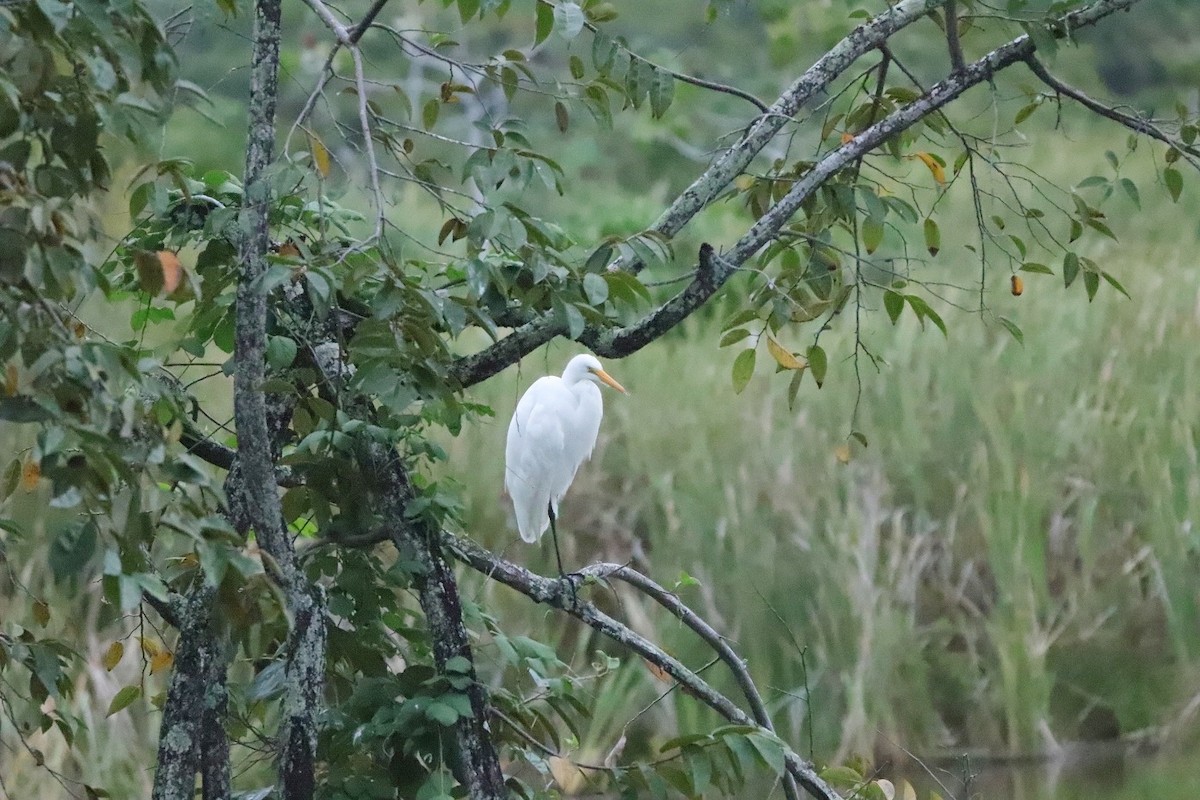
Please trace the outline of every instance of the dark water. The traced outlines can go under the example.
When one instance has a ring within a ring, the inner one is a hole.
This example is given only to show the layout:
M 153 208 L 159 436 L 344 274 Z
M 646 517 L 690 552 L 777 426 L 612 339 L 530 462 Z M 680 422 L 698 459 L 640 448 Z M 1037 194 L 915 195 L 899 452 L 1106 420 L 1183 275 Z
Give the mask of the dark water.
M 892 779 L 907 778 L 917 789 L 922 800 L 937 792 L 946 800 L 1143 800 L 1200 800 L 1200 754 L 1164 756 L 1131 755 L 1122 748 L 1091 747 L 1070 751 L 1055 759 L 1014 763 L 979 762 L 966 757 L 909 769 Z

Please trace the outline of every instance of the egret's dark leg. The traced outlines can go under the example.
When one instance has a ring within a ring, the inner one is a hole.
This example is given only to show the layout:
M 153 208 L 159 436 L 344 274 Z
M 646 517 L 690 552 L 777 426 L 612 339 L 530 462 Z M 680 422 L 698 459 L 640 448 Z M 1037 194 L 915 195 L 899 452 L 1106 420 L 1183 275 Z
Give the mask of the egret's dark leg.
M 556 524 L 556 515 L 552 503 L 548 503 L 548 514 L 557 563 L 561 577 L 565 577 L 566 574 L 562 562 L 557 539 Z
M 575 584 L 571 576 L 566 573 L 563 565 L 557 539 L 556 522 L 556 515 L 552 504 L 548 504 L 548 513 L 557 563 L 560 575 L 560 579 L 566 582 L 569 587 L 572 599 L 572 604 L 577 606 L 578 600 Z

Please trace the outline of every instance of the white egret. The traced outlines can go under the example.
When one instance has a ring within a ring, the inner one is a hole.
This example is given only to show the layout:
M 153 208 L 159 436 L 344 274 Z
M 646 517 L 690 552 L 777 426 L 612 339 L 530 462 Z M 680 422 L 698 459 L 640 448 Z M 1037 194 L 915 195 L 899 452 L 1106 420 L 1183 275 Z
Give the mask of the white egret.
M 506 449 L 505 487 L 512 500 L 521 538 L 528 543 L 537 542 L 549 525 L 552 532 L 559 569 L 563 573 L 555 526 L 559 505 L 582 462 L 590 457 L 596 441 L 603 412 L 603 404 L 599 386 L 602 382 L 623 393 L 629 393 L 604 370 L 599 360 L 589 354 L 579 354 L 570 360 L 561 376 L 545 376 L 534 382 L 519 400 L 508 429 Z

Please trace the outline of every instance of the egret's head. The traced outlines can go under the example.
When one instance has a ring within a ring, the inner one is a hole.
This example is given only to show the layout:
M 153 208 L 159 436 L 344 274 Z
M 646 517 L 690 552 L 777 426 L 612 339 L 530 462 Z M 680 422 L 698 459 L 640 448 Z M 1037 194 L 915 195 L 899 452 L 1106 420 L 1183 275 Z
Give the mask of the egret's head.
M 589 354 L 581 354 L 572 358 L 563 373 L 563 381 L 569 384 L 584 380 L 589 380 L 596 383 L 604 383 L 622 393 L 628 394 L 627 390 L 604 370 L 598 359 Z

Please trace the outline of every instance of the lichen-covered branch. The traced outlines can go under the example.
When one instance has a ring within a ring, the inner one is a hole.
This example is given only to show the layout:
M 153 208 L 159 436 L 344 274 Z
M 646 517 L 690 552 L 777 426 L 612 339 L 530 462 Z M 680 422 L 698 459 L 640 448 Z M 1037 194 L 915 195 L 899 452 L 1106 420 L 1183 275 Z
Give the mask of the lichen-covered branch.
M 758 220 L 724 257 L 736 266 L 742 264 L 773 239 L 809 196 L 837 172 L 907 128 L 956 99 L 969 89 L 991 79 L 996 73 L 1032 55 L 1037 48 L 1029 35 L 1024 35 L 996 49 L 931 87 L 922 97 L 894 112 L 827 155 L 792 185 L 788 192 Z M 1081 9 L 1062 16 L 1049 27 L 1054 36 L 1066 36 L 1069 32 L 1092 24 L 1117 11 L 1126 9 L 1142 0 L 1098 0 Z
M 572 592 L 567 590 L 564 581 L 546 578 L 499 557 L 469 540 L 444 532 L 441 539 L 456 558 L 487 577 L 509 586 L 533 600 L 562 610 L 609 638 L 628 647 L 642 657 L 674 678 L 686 691 L 735 724 L 756 725 L 755 719 L 660 647 L 598 609 L 593 604 L 579 600 Z M 784 748 L 787 772 L 814 797 L 823 800 L 838 800 L 838 794 L 818 776 L 812 766 L 789 748 Z
M 634 352 L 659 338 L 708 301 L 736 271 L 736 267 L 716 254 L 710 244 L 703 244 L 700 249 L 695 277 L 683 290 L 633 325 L 614 329 L 586 328 L 578 339 L 599 355 L 607 357 L 622 357 Z M 451 376 L 459 386 L 468 387 L 494 375 L 526 354 L 559 335 L 566 335 L 566 325 L 553 316 L 540 318 L 520 327 L 491 347 L 461 359 L 452 367 Z
M 766 112 L 757 119 L 743 137 L 727 150 L 674 201 L 653 224 L 652 229 L 671 238 L 735 179 L 791 119 L 804 103 L 824 90 L 859 58 L 888 40 L 894 34 L 942 4 L 945 0 L 903 0 L 857 28 L 835 45 L 779 96 Z
M 705 273 L 703 253 L 695 282 L 634 326 L 612 330 L 586 328 L 578 339 L 602 356 L 626 356 L 658 338 L 707 300 L 733 272 L 767 244 L 796 213 L 804 201 L 833 175 L 920 120 L 958 98 L 965 90 L 991 79 L 997 72 L 1034 54 L 1036 47 L 1028 35 L 1018 38 L 970 64 L 966 64 L 915 101 L 894 112 L 823 158 L 792 187 L 730 250 L 722 252 L 715 269 Z M 744 169 L 807 99 L 826 87 L 864 52 L 885 46 L 889 36 L 942 4 L 946 0 L 903 0 L 854 31 L 819 60 L 772 105 L 772 113 L 761 116 L 742 139 L 728 150 L 671 204 L 652 229 L 672 237 Z M 484 350 L 458 360 L 450 369 L 452 377 L 464 388 L 496 374 L 556 336 L 566 334 L 565 324 L 550 314 L 530 320 Z M 1050 34 L 1061 38 L 1142 0 L 1098 0 L 1048 23 Z

